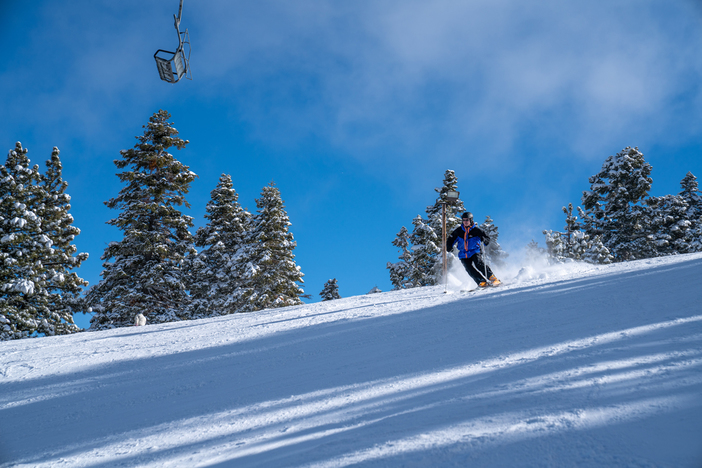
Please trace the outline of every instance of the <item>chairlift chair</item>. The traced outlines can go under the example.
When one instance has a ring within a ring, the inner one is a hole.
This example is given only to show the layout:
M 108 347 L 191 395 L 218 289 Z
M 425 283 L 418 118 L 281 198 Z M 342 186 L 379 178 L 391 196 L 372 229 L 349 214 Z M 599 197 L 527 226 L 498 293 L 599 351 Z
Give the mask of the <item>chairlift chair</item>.
M 190 54 L 190 44 L 188 30 L 181 32 L 179 28 L 182 12 L 183 4 L 183 0 L 180 0 L 180 5 L 178 15 L 174 15 L 175 27 L 178 37 L 179 45 L 175 52 L 158 49 L 154 55 L 160 78 L 164 81 L 171 83 L 175 83 L 184 77 L 192 80 L 189 64 Z M 187 56 L 186 53 L 185 46 L 187 46 Z

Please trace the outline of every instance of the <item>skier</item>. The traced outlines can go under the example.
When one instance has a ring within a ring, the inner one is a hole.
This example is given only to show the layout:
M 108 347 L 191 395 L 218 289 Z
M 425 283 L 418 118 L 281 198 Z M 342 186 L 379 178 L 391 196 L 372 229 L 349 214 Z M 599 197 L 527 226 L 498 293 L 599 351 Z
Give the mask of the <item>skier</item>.
M 489 245 L 490 237 L 474 224 L 472 212 L 465 212 L 462 216 L 462 225 L 456 228 L 448 238 L 446 246 L 447 252 L 451 251 L 456 243 L 458 242 L 459 258 L 467 272 L 479 287 L 483 288 L 489 285 L 496 286 L 500 284 L 500 280 L 495 277 L 489 266 L 484 263 L 481 254 L 481 241 L 485 246 Z

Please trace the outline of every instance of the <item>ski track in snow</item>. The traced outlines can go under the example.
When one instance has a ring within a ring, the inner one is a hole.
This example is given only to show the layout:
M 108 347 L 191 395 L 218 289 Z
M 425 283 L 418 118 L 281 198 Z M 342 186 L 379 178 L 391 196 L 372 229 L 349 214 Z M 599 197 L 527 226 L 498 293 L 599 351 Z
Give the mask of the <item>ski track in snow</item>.
M 464 293 L 454 279 L 445 286 L 390 292 L 212 319 L 0 343 L 0 466 L 26 467 L 191 466 L 286 466 L 297 467 L 386 466 L 702 466 L 702 253 L 604 266 L 570 264 L 506 281 L 500 288 Z

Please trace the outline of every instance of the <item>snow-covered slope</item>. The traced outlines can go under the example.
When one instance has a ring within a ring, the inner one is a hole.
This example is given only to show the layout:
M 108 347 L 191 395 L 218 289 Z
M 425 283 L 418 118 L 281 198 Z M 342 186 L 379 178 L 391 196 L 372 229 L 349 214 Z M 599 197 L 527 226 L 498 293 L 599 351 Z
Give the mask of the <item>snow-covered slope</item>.
M 526 271 L 501 288 L 473 293 L 445 292 L 441 287 L 384 293 L 213 319 L 0 343 L 0 465 L 5 466 L 266 466 L 305 467 L 366 466 L 702 466 L 702 255 L 688 255 L 600 267 L 575 264 L 559 270 Z

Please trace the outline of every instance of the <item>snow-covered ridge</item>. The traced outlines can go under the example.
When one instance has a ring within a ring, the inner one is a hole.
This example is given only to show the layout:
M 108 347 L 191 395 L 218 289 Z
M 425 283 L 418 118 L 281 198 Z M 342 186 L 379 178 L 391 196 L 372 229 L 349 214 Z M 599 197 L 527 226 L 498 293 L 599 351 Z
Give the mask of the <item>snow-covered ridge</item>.
M 700 466 L 702 430 L 702 253 L 603 266 L 572 264 L 502 272 L 504 287 L 462 294 L 460 271 L 450 278 L 448 285 L 360 296 L 319 303 L 215 318 L 0 343 L 0 466 L 201 466 L 222 463 L 226 466 L 475 466 L 605 466 L 609 465 Z

